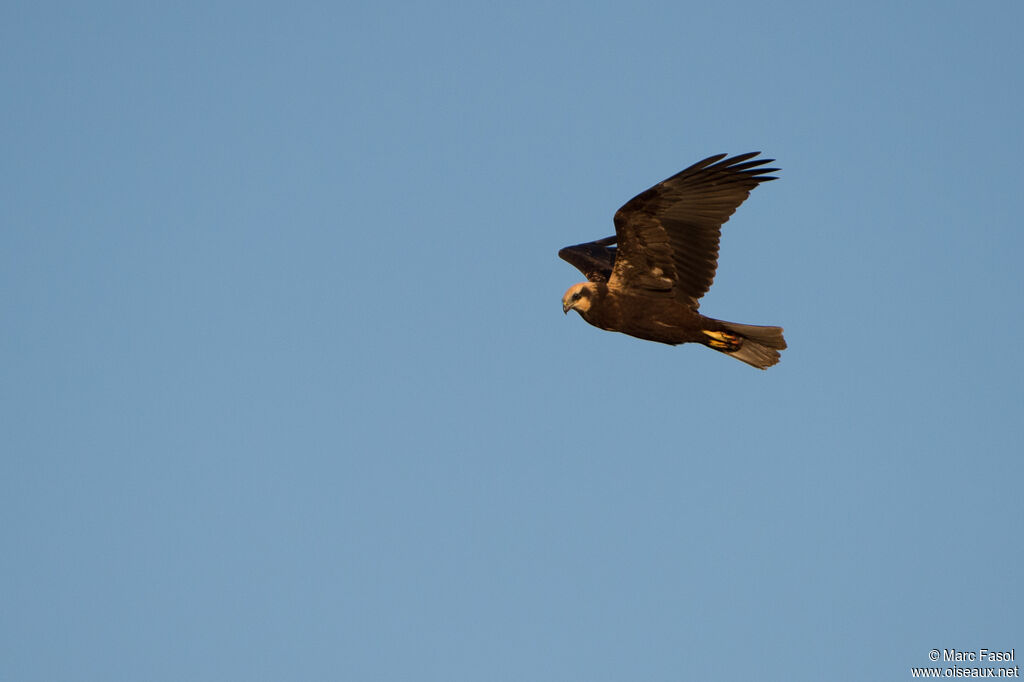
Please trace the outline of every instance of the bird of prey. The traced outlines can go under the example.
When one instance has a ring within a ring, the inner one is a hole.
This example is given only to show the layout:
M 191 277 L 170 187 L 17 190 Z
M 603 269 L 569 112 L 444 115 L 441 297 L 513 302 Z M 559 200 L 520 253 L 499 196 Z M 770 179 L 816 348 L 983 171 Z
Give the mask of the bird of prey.
M 576 310 L 590 325 L 643 339 L 674 345 L 691 342 L 700 343 L 762 370 L 777 363 L 786 344 L 781 327 L 738 324 L 702 316 L 698 311 L 699 300 L 710 288 L 716 271 L 721 227 L 759 183 L 776 179 L 768 174 L 780 169 L 762 167 L 773 159 L 754 159 L 760 151 L 729 157 L 724 153 L 704 159 L 634 197 L 614 214 L 615 236 L 561 249 L 558 255 L 581 271 L 588 281 L 572 285 L 562 298 L 563 311 Z

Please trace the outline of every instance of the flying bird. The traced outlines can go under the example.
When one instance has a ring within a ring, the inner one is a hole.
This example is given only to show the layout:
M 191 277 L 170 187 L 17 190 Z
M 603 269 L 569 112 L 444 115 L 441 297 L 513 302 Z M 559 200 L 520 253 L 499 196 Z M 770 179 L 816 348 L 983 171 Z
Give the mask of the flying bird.
M 665 344 L 700 343 L 762 370 L 779 362 L 779 352 L 787 347 L 781 327 L 738 324 L 706 317 L 698 312 L 700 298 L 710 289 L 716 271 L 721 227 L 761 182 L 778 179 L 768 174 L 780 169 L 763 167 L 774 159 L 755 159 L 759 151 L 726 158 L 727 154 L 712 155 L 632 198 L 614 214 L 615 236 L 560 249 L 559 256 L 581 271 L 588 280 L 571 286 L 562 298 L 563 311 L 576 310 L 591 326 Z

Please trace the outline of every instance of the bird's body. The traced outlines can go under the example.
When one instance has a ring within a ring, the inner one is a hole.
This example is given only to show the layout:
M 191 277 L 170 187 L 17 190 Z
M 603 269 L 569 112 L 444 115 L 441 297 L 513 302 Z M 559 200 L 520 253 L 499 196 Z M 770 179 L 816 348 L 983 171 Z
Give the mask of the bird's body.
M 763 175 L 776 169 L 757 168 L 771 160 L 748 161 L 756 152 L 722 160 L 726 155 L 712 156 L 633 198 L 615 214 L 616 236 L 562 249 L 558 255 L 585 273 L 589 281 L 573 285 L 563 297 L 563 311 L 576 310 L 590 325 L 665 344 L 700 343 L 762 369 L 779 362 L 779 350 L 786 348 L 781 328 L 723 322 L 698 313 L 699 299 L 710 287 L 716 268 L 720 228 L 758 183 L 775 178 Z
M 611 294 L 606 283 L 588 283 L 580 285 L 586 288 L 589 305 L 574 307 L 586 321 L 592 325 L 608 331 L 624 332 L 641 339 L 672 344 L 701 341 L 701 329 L 707 319 L 671 298 L 652 298 L 628 291 Z

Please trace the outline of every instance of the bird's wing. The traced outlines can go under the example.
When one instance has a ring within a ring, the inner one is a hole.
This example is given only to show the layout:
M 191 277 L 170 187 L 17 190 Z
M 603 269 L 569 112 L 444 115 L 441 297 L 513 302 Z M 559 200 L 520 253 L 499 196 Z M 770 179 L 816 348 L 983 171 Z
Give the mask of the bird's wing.
M 562 248 L 558 253 L 559 257 L 571 264 L 582 272 L 590 282 L 607 282 L 611 275 L 617 249 L 613 245 L 617 238 L 613 236 L 604 239 Z
M 609 287 L 639 289 L 654 295 L 673 296 L 697 310 L 699 300 L 710 288 L 716 271 L 721 227 L 758 184 L 776 178 L 765 175 L 779 169 L 761 167 L 774 159 L 753 159 L 759 151 L 726 158 L 725 154 L 715 155 L 697 163 L 634 197 L 617 211 L 614 218 L 618 247 Z

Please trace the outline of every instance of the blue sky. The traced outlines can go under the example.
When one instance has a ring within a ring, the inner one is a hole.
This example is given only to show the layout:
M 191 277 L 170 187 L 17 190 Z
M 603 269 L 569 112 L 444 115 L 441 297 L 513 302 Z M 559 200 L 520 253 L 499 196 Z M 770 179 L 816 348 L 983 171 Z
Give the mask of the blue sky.
M 2 158 L 0 434 L 0 680 L 454 680 L 907 679 L 931 649 L 1024 649 L 1020 582 L 1022 502 L 1021 158 L 1023 107 L 1020 3 L 627 3 L 351 4 L 179 3 L 163 5 L 8 3 L 0 11 Z M 724 229 L 718 277 L 701 310 L 720 319 L 785 326 L 790 349 L 765 373 L 698 346 L 672 348 L 600 331 L 560 312 L 560 295 L 581 276 L 554 255 L 560 246 L 611 235 L 613 211 L 637 192 L 712 153 L 758 151 L 777 159 L 781 180 L 759 187 Z

